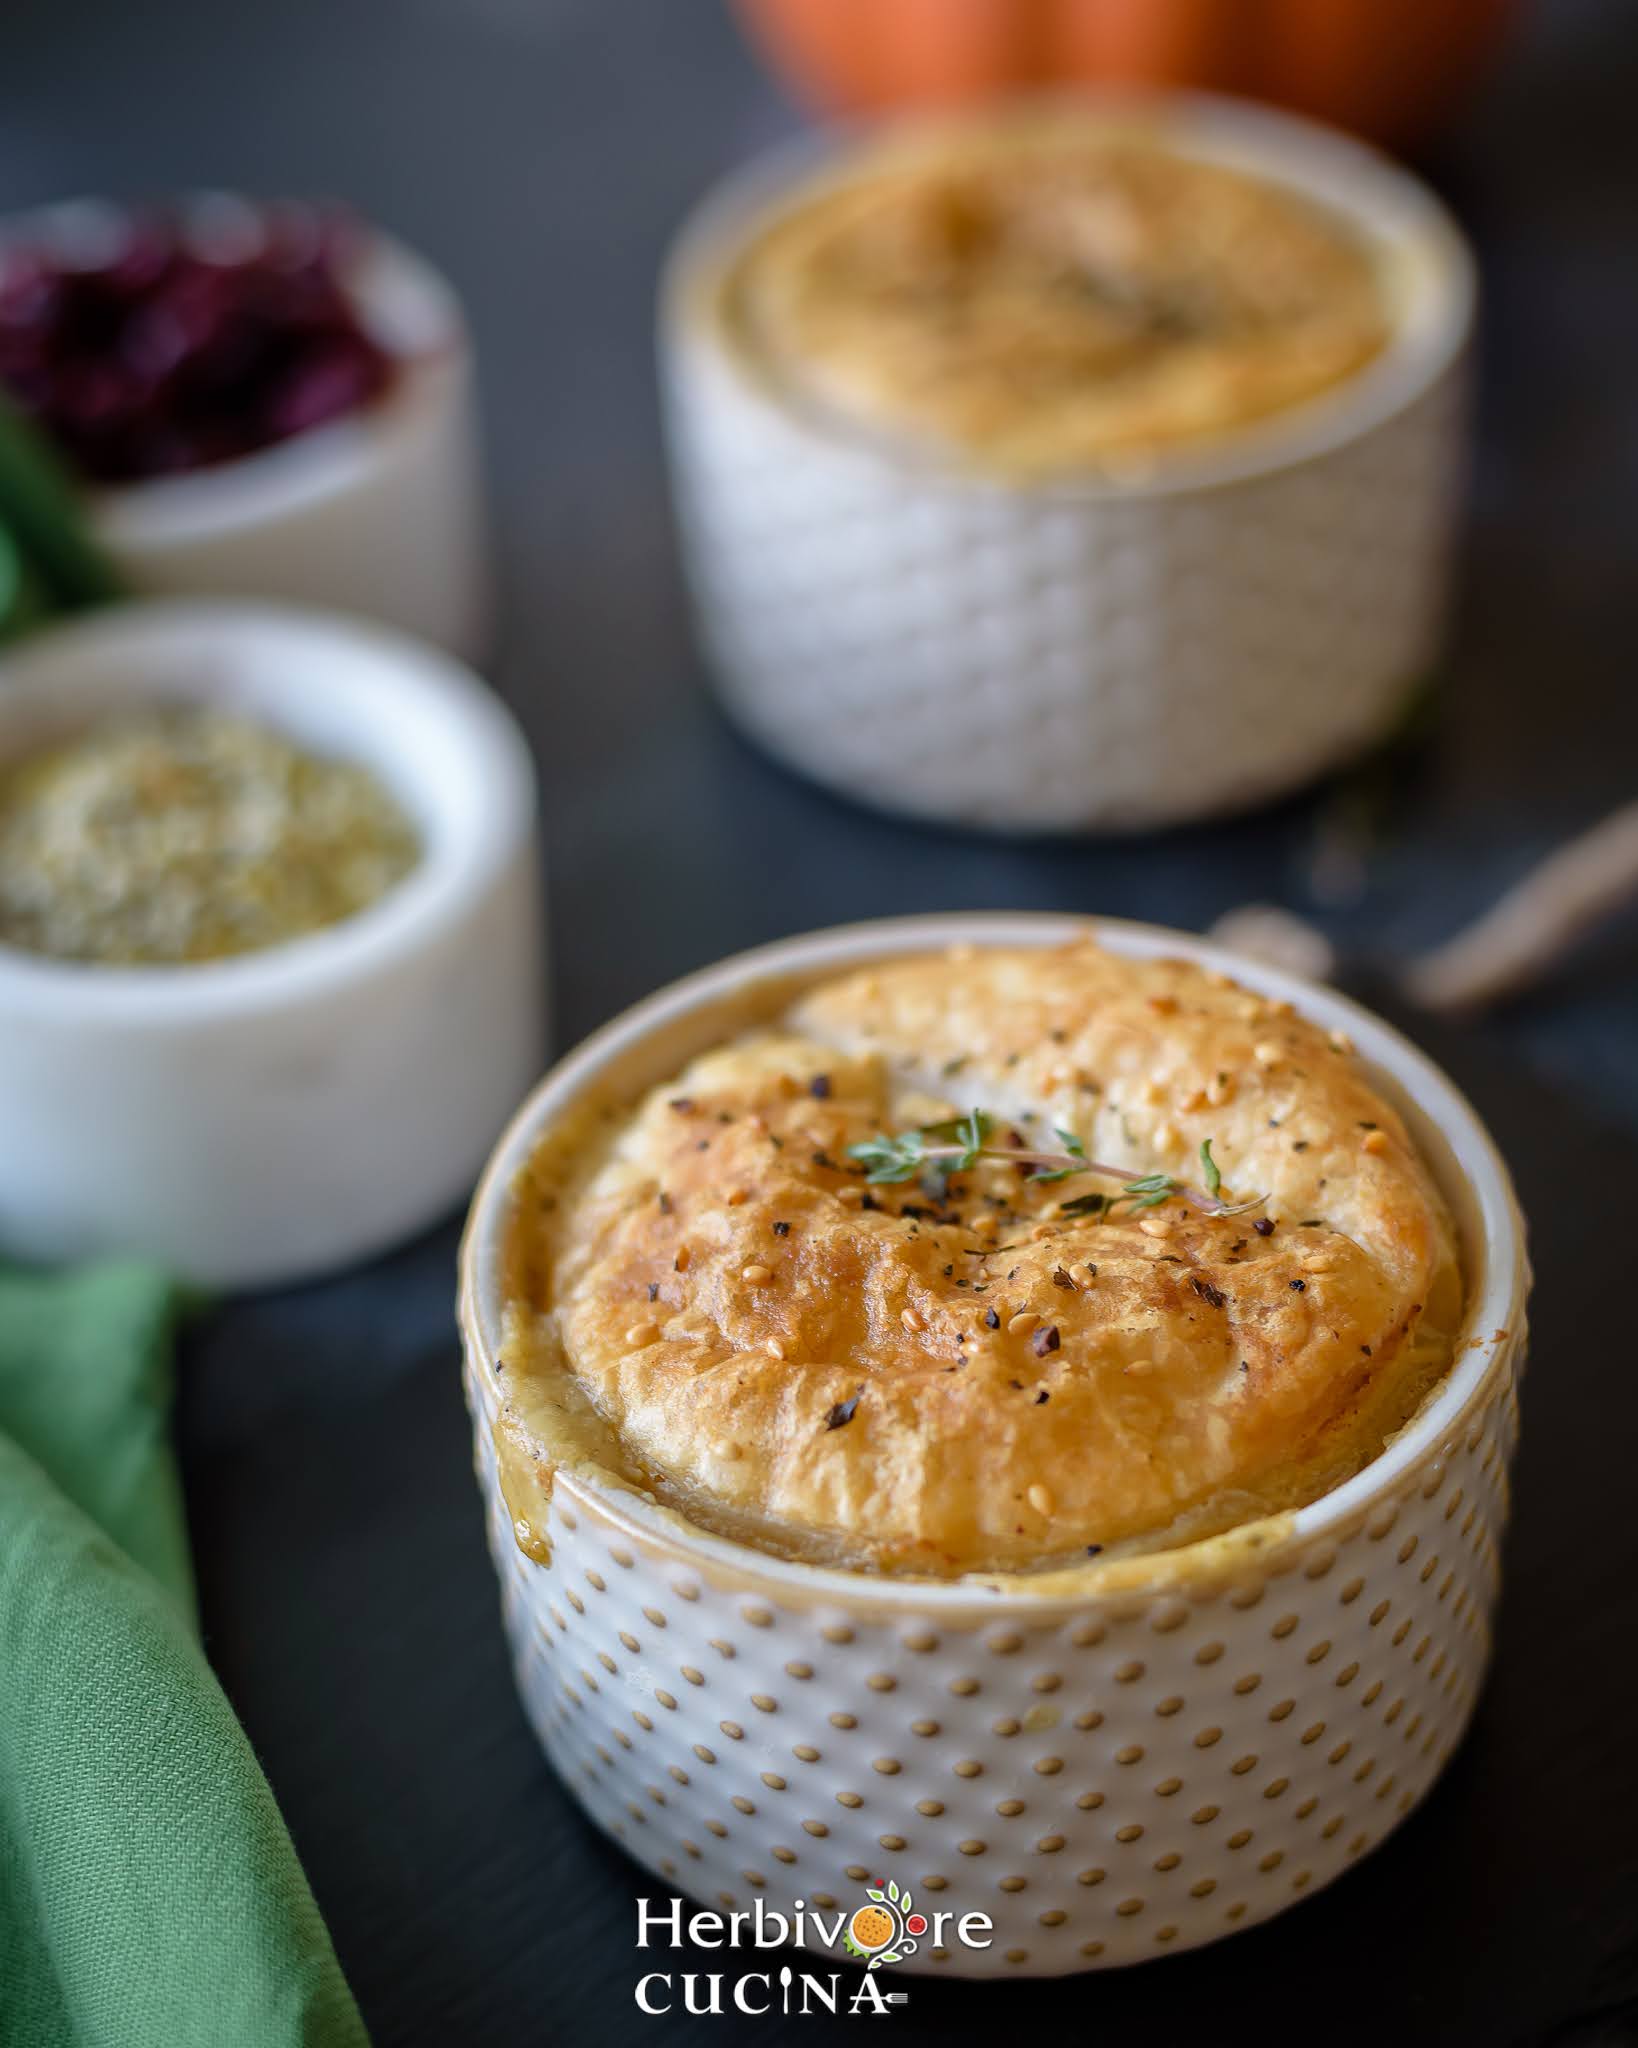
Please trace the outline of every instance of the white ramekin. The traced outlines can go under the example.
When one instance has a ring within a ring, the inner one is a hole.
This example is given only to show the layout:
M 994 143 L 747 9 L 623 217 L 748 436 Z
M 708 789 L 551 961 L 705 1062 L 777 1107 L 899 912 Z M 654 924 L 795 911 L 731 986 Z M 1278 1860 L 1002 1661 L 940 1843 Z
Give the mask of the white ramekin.
M 520 732 L 496 696 L 451 658 L 377 627 L 337 616 L 227 603 L 156 603 L 117 608 L 41 635 L 0 663 L 0 761 L 10 760 L 107 712 L 157 701 L 209 701 L 371 768 L 408 809 L 423 835 L 424 854 L 411 875 L 358 916 L 283 946 L 197 967 L 116 968 L 57 962 L 0 946 L 0 1249 L 50 1260 L 116 1251 L 142 1253 L 209 1287 L 301 1279 L 353 1261 L 430 1223 L 463 1195 L 518 1096 L 541 1069 L 543 990 L 533 767 Z
M 507 1131 L 478 1189 L 463 1249 L 461 1315 L 477 1460 L 522 1699 L 550 1759 L 593 1819 L 662 1880 L 712 1907 L 856 1906 L 877 1879 L 907 1885 L 920 1911 L 984 1912 L 995 1924 L 988 1949 L 924 1943 L 906 1967 L 975 1975 L 1053 1975 L 1194 1946 L 1270 1916 L 1328 1882 L 1390 1832 L 1425 1794 L 1468 1723 L 1487 1662 L 1525 1334 L 1526 1261 L 1521 1220 L 1505 1169 L 1467 1102 L 1411 1044 L 1345 999 L 1171 930 L 1116 922 L 978 915 L 861 925 L 795 939 L 735 958 L 660 992 L 598 1032 L 547 1076 Z M 586 1099 L 631 1098 L 739 1025 L 758 986 L 787 990 L 858 964 L 953 943 L 1054 945 L 1088 932 L 1127 956 L 1186 955 L 1350 1033 L 1377 1081 L 1402 1108 L 1454 1206 L 1470 1281 L 1470 1337 L 1430 1404 L 1372 1465 L 1334 1492 L 1180 1582 L 1172 1557 L 1087 1568 L 1085 1592 L 1049 1597 L 856 1575 L 791 1563 L 707 1534 L 628 1488 L 584 1470 L 555 1475 L 541 1564 L 521 1551 L 496 1476 L 503 1258 L 514 1180 L 547 1129 Z
M 472 660 L 482 658 L 490 628 L 490 594 L 471 353 L 463 312 L 450 284 L 423 258 L 390 236 L 368 229 L 347 279 L 364 322 L 401 364 L 397 382 L 380 403 L 247 457 L 198 472 L 99 491 L 92 500 L 93 529 L 131 590 L 139 594 L 256 598 L 339 609 L 376 619 Z M 0 235 L 95 247 L 120 213 L 99 200 L 75 200 L 13 218 L 0 226 Z M 235 195 L 195 194 L 182 201 L 185 214 L 220 220 L 246 207 Z
M 1393 339 L 1380 357 L 1339 389 L 1228 438 L 1166 454 L 1142 475 L 1014 483 L 894 448 L 793 398 L 744 344 L 731 313 L 733 265 L 751 237 L 813 176 L 847 182 L 853 158 L 805 145 L 751 165 L 710 195 L 681 232 L 662 291 L 661 362 L 677 514 L 702 637 L 726 709 L 789 766 L 873 805 L 968 826 L 1029 831 L 1150 827 L 1241 807 L 1311 779 L 1385 733 L 1440 646 L 1463 445 L 1462 381 L 1474 307 L 1474 269 L 1460 234 L 1428 190 L 1365 146 L 1300 119 L 1228 100 L 1182 95 L 1151 101 L 1089 95 L 1084 106 L 1191 155 L 1248 169 L 1317 197 L 1354 225 L 1379 253 L 1401 305 Z

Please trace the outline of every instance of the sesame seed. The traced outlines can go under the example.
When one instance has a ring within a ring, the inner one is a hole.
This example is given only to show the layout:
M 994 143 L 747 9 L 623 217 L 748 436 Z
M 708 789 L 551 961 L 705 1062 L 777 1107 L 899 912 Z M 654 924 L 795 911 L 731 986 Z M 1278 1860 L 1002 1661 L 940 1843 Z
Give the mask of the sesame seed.
M 773 1276 L 770 1268 L 763 1264 L 753 1262 L 740 1268 L 740 1278 L 748 1284 L 759 1287 L 768 1284 Z
M 1027 1335 L 1039 1325 L 1040 1319 L 1039 1314 L 1031 1310 L 1023 1310 L 1016 1313 L 1008 1320 L 1007 1327 L 1008 1333 L 1014 1335 Z
M 901 1312 L 901 1323 L 906 1330 L 912 1333 L 920 1333 L 926 1329 L 925 1320 L 913 1306 L 906 1306 Z
M 656 1323 L 644 1321 L 634 1324 L 625 1331 L 626 1343 L 638 1347 L 645 1346 L 656 1341 L 659 1333 Z
M 1027 1493 L 1027 1498 L 1031 1507 L 1043 1517 L 1050 1517 L 1054 1511 L 1055 1499 L 1050 1489 L 1040 1482 L 1030 1484 Z
M 1386 1153 L 1390 1147 L 1390 1141 L 1387 1134 L 1378 1129 L 1366 1133 L 1362 1141 L 1362 1148 L 1367 1154 L 1378 1155 Z

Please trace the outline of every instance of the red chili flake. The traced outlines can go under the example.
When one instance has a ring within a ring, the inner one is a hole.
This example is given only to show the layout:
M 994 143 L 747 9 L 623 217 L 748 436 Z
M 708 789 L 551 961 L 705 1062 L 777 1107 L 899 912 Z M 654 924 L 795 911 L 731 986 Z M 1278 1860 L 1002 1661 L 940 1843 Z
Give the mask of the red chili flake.
M 1221 1309 L 1225 1307 L 1227 1298 L 1223 1292 L 1212 1283 L 1197 1273 L 1191 1277 L 1191 1287 L 1196 1294 L 1214 1308 Z
M 809 1092 L 812 1097 L 823 1100 L 829 1098 L 832 1092 L 831 1078 L 826 1074 L 813 1076 L 809 1083 Z
M 1260 1217 L 1254 1220 L 1252 1227 L 1255 1232 L 1264 1237 L 1272 1235 L 1276 1227 L 1273 1219 L 1266 1217 Z
M 835 1404 L 828 1412 L 826 1420 L 826 1430 L 831 1431 L 843 1427 L 852 1420 L 862 1394 L 862 1389 L 845 1401 Z
M 791 1227 L 789 1221 L 775 1221 L 772 1226 L 773 1233 L 776 1237 L 783 1238 L 788 1236 Z
M 993 1330 L 999 1327 L 1000 1318 L 995 1308 L 991 1306 L 986 1310 L 984 1321 L 987 1328 Z
M 1037 1332 L 1033 1340 L 1033 1349 L 1038 1356 L 1045 1356 L 1059 1349 L 1060 1345 L 1060 1334 L 1056 1325 L 1048 1325 Z
M 673 1213 L 673 1203 L 667 1191 L 661 1190 L 658 1195 L 658 1206 L 662 1214 L 669 1215 Z
M 659 1290 L 659 1282 L 649 1282 L 647 1288 L 647 1295 L 650 1302 L 654 1301 L 658 1298 Z
M 670 1099 L 669 1106 L 674 1112 L 685 1116 L 690 1115 L 695 1111 L 696 1105 L 693 1099 L 685 1096 Z
M 1072 1276 L 1062 1265 L 1055 1268 L 1052 1276 L 1053 1284 L 1063 1289 L 1074 1292 L 1079 1292 L 1077 1283 Z
M 1288 1283 L 1292 1291 L 1306 1292 L 1306 1282 L 1300 1278 L 1293 1279 Z

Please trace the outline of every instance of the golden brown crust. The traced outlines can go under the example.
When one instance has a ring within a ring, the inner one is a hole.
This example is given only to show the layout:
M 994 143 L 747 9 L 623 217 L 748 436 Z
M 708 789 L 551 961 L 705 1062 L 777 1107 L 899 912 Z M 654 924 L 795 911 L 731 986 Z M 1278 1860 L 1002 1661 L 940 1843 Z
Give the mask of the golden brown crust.
M 557 1213 L 544 1330 L 643 1478 L 689 1513 L 778 1550 L 876 1568 L 937 1574 L 1023 1569 L 1226 1526 L 1309 1497 L 1372 1457 L 1447 1356 L 1461 1304 L 1451 1226 L 1403 1126 L 1350 1055 L 1304 1019 L 1184 962 L 1131 962 L 1084 943 L 1054 952 L 958 949 L 853 974 L 807 994 L 781 1029 L 709 1053 L 643 1104 Z M 1145 1215 L 1059 1217 L 1058 1204 L 1111 1181 L 1040 1183 L 1008 1162 L 984 1160 L 931 1194 L 917 1183 L 869 1188 L 846 1150 L 854 1141 L 977 1104 L 1032 1145 L 1062 1124 L 1097 1158 L 1198 1183 L 1200 1141 L 1210 1138 L 1229 1195 L 1268 1195 L 1256 1215 L 1207 1215 L 1177 1197 Z
M 1381 351 L 1389 331 L 1387 296 L 1369 250 L 1346 222 L 1292 190 L 1091 119 L 1057 113 L 979 121 L 864 147 L 834 176 L 800 192 L 748 248 L 735 273 L 735 304 L 746 337 L 781 382 L 847 418 L 898 435 L 913 435 L 1024 473 L 1063 473 L 1241 427 L 1338 384 Z

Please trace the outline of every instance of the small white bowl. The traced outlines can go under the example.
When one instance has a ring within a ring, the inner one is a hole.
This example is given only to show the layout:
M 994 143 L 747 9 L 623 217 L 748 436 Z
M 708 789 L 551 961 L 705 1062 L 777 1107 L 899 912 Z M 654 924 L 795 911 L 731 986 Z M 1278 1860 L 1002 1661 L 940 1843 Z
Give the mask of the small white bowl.
M 236 1287 L 307 1278 L 393 1244 L 438 1218 L 468 1187 L 505 1117 L 541 1064 L 544 999 L 533 768 L 522 735 L 496 696 L 452 659 L 375 626 L 291 609 L 220 603 L 157 603 L 119 608 L 43 634 L 0 663 L 0 761 L 11 761 L 104 715 L 154 702 L 209 702 L 371 769 L 413 817 L 425 845 L 418 867 L 371 907 L 327 929 L 267 950 L 198 966 L 130 968 L 59 962 L 0 945 L 0 1247 L 20 1256 L 56 1260 L 116 1251 L 144 1254 L 207 1286 Z
M 364 324 L 400 363 L 398 379 L 378 403 L 226 464 L 95 492 L 91 504 L 93 530 L 131 589 L 140 594 L 267 599 L 345 610 L 381 621 L 473 661 L 485 653 L 491 612 L 471 351 L 462 309 L 449 283 L 418 254 L 379 230 L 365 229 L 347 281 Z M 95 248 L 123 213 L 98 200 L 73 200 L 8 219 L 0 236 Z M 226 221 L 246 203 L 231 194 L 195 194 L 182 201 L 183 218 Z
M 1472 261 L 1451 219 L 1424 186 L 1364 145 L 1290 115 L 1207 96 L 1086 95 L 1076 114 L 1290 187 L 1330 206 L 1377 254 L 1397 305 L 1394 333 L 1381 355 L 1335 390 L 1229 435 L 1160 453 L 1143 473 L 1017 481 L 897 446 L 795 397 L 744 342 L 733 312 L 734 265 L 750 241 L 814 180 L 846 186 L 855 160 L 845 145 L 781 150 L 732 177 L 704 201 L 677 239 L 662 294 L 660 353 L 676 506 L 703 641 L 725 706 L 753 737 L 796 770 L 874 806 L 967 827 L 1032 832 L 1153 827 L 1243 807 L 1312 779 L 1389 731 L 1440 649 L 1464 440 L 1462 395 L 1475 292 Z
M 591 1818 L 662 1881 L 712 1908 L 850 1911 L 887 1878 L 910 1892 L 919 1913 L 987 1914 L 994 1934 L 982 1948 L 931 1931 L 903 1968 L 975 1976 L 1053 1975 L 1140 1960 L 1208 1942 L 1278 1913 L 1335 1878 L 1394 1829 L 1428 1792 L 1471 1718 L 1488 1659 L 1526 1331 L 1524 1230 L 1506 1171 L 1470 1106 L 1421 1052 L 1346 999 L 1186 934 L 1117 921 L 976 914 L 909 919 L 811 934 L 731 959 L 659 992 L 595 1034 L 547 1076 L 508 1129 L 475 1196 L 461 1259 L 461 1315 L 477 1460 L 522 1699 L 548 1756 Z M 591 1103 L 630 1100 L 804 985 L 867 963 L 955 944 L 1055 946 L 1090 932 L 1117 954 L 1181 956 L 1227 974 L 1352 1037 L 1374 1080 L 1402 1110 L 1456 1215 L 1469 1291 L 1467 1336 L 1435 1394 L 1374 1462 L 1327 1496 L 1216 1544 L 1083 1568 L 1081 1591 L 1035 1593 L 817 1569 L 715 1536 L 589 1463 L 555 1472 L 545 1524 L 515 1532 L 496 1466 L 507 1241 L 518 1175 L 548 1130 Z

